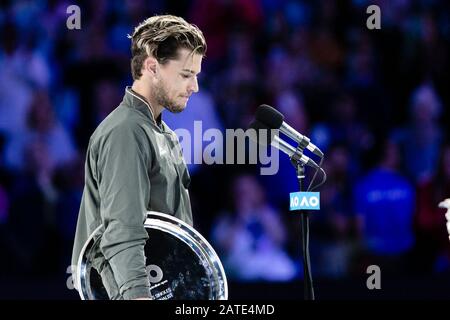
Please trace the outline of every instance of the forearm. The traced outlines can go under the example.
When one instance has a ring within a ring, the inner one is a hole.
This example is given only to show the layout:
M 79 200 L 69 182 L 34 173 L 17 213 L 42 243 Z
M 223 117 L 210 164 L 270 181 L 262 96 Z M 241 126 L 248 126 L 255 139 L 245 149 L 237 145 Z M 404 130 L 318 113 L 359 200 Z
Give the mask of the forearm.
M 145 268 L 144 244 L 140 243 L 119 252 L 109 259 L 109 262 L 113 271 L 120 293 L 126 300 L 130 299 L 143 298 L 145 297 L 150 298 L 150 285 Z

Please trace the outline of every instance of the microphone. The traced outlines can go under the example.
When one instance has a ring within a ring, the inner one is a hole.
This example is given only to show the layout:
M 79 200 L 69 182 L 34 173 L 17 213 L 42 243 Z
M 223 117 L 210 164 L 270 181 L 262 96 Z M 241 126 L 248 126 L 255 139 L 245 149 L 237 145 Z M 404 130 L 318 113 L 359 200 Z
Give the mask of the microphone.
M 256 142 L 261 145 L 269 145 L 269 144 L 287 154 L 291 160 L 303 163 L 303 165 L 307 165 L 319 170 L 319 166 L 313 160 L 299 152 L 298 150 L 283 140 L 279 138 L 278 134 L 272 134 L 272 130 L 278 130 L 269 128 L 265 125 L 257 120 L 255 120 L 250 124 L 249 128 L 255 129 L 257 134 L 257 138 Z M 266 134 L 266 139 L 265 141 L 261 139 L 259 134 L 261 131 L 259 130 L 266 130 L 270 131 L 270 134 Z
M 318 156 L 322 158 L 324 156 L 321 150 L 311 142 L 309 138 L 303 135 L 298 132 L 284 121 L 284 115 L 269 105 L 263 104 L 258 107 L 256 113 L 256 120 L 260 122 L 264 125 L 268 127 L 268 129 L 280 129 L 282 133 L 283 133 L 300 144 L 301 146 L 305 147 L 313 153 Z

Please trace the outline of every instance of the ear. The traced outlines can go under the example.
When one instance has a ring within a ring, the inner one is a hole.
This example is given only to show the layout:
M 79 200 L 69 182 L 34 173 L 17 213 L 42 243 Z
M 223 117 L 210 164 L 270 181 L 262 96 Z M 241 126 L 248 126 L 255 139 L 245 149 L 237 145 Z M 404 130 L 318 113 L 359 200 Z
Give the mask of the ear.
M 155 76 L 157 71 L 157 64 L 158 64 L 157 60 L 153 57 L 147 57 L 144 61 L 143 66 L 144 72 L 147 72 L 153 76 Z

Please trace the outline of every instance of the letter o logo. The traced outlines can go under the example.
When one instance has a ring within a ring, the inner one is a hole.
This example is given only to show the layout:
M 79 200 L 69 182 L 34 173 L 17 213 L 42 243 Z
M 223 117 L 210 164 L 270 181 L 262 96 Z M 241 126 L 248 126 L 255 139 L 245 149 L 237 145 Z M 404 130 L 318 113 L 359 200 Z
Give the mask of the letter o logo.
M 316 206 L 319 204 L 319 201 L 317 197 L 311 197 L 309 202 L 311 206 L 315 207 Z
M 160 282 L 163 278 L 163 272 L 161 268 L 156 265 L 149 265 L 146 267 L 146 271 L 148 275 L 149 281 L 152 283 L 156 283 Z M 152 275 L 152 271 L 154 273 L 156 273 L 156 275 Z

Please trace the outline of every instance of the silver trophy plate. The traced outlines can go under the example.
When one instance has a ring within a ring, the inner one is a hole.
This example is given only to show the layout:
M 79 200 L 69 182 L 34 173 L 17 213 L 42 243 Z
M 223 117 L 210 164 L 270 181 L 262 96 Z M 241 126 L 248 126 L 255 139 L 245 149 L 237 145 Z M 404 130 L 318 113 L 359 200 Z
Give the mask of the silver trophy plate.
M 184 222 L 172 216 L 163 213 L 148 211 L 146 220 L 144 224 L 149 236 L 145 246 L 146 268 L 150 283 L 150 289 L 153 299 L 158 300 L 224 300 L 228 298 L 227 280 L 223 267 L 217 254 L 208 242 L 200 233 Z M 98 272 L 93 266 L 94 255 L 98 252 L 101 226 L 99 226 L 88 239 L 81 252 L 76 274 L 76 281 L 78 291 L 82 300 L 109 300 L 108 295 Z

